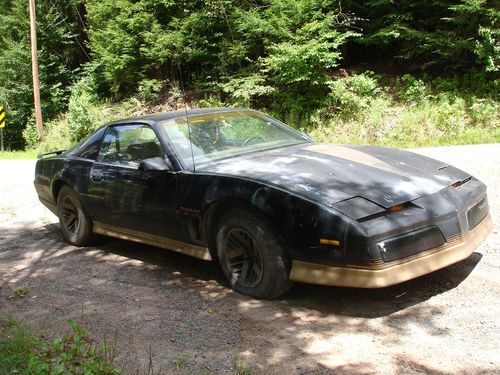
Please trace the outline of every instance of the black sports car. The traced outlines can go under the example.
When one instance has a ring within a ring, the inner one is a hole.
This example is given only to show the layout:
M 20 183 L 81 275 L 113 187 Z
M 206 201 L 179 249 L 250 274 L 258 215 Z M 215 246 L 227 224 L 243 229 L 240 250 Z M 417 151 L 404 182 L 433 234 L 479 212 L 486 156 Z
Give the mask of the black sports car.
M 226 277 L 236 291 L 259 298 L 274 298 L 286 292 L 292 280 L 318 284 L 370 288 L 384 287 L 426 274 L 466 258 L 479 246 L 492 228 L 485 185 L 474 177 L 447 164 L 406 151 L 372 146 L 319 144 L 275 119 L 253 110 L 221 108 L 162 113 L 123 120 L 104 125 L 82 142 L 68 150 L 41 155 L 36 166 L 35 185 L 40 201 L 59 216 L 62 231 L 69 242 L 81 246 L 90 243 L 96 234 L 111 236 L 166 248 L 206 260 L 218 260 Z

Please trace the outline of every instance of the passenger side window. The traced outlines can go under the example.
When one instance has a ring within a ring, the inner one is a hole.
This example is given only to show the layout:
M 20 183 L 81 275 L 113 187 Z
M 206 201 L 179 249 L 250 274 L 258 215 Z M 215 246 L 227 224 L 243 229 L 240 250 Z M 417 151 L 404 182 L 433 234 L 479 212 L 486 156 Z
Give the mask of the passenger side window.
M 137 167 L 142 160 L 155 157 L 163 157 L 164 153 L 157 137 L 152 128 L 146 125 L 122 125 L 120 126 L 113 126 L 109 128 L 103 140 L 99 154 L 98 161 L 135 167 Z

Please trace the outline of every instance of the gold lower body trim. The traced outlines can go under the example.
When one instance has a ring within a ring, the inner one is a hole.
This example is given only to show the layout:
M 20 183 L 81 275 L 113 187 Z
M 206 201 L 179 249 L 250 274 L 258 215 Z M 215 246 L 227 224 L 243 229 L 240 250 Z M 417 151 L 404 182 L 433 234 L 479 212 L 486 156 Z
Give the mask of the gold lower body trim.
M 468 234 L 465 240 L 439 251 L 401 263 L 381 269 L 365 269 L 331 266 L 299 261 L 293 261 L 290 275 L 290 279 L 295 281 L 314 284 L 335 286 L 369 288 L 376 288 L 385 287 L 416 278 L 448 266 L 467 258 L 481 244 L 491 231 L 493 225 L 489 214 L 474 228 Z
M 97 222 L 93 222 L 93 229 L 94 233 L 122 239 L 141 243 L 158 247 L 174 251 L 197 258 L 204 260 L 212 260 L 208 248 L 194 245 L 179 241 L 170 239 L 160 236 L 133 230 L 114 226 Z

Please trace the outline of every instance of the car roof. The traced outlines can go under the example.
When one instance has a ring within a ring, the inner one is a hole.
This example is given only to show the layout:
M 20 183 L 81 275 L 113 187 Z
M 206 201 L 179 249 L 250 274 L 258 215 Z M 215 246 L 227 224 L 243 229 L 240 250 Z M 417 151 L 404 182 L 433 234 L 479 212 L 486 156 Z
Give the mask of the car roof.
M 113 125 L 134 122 L 142 122 L 150 124 L 157 123 L 163 121 L 180 117 L 185 117 L 187 111 L 187 116 L 201 115 L 214 113 L 225 112 L 249 111 L 251 109 L 240 108 L 221 107 L 217 108 L 205 108 L 193 109 L 181 110 L 166 112 L 150 114 L 138 116 L 116 121 L 106 124 L 106 125 Z

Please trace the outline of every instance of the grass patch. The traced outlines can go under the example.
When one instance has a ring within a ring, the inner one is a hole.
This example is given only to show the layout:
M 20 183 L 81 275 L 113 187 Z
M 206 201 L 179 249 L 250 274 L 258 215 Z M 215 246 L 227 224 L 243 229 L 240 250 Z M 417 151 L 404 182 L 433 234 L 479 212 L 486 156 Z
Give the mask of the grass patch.
M 251 370 L 247 367 L 245 365 L 241 359 L 237 356 L 234 356 L 232 360 L 232 368 L 235 374 L 238 375 L 252 375 L 252 374 Z
M 182 355 L 175 359 L 174 363 L 176 367 L 177 371 L 178 370 L 185 366 L 187 363 L 188 358 L 187 355 Z
M 20 289 L 14 290 L 13 293 L 9 298 L 20 298 L 24 297 L 28 295 L 30 291 L 30 287 L 27 286 Z
M 468 105 L 465 100 L 427 100 L 411 105 L 401 103 L 382 96 L 373 100 L 370 107 L 363 110 L 356 119 L 345 119 L 338 117 L 329 119 L 315 118 L 313 128 L 307 131 L 313 139 L 321 143 L 352 144 L 368 144 L 403 148 L 468 144 L 495 143 L 500 142 L 500 123 L 498 119 L 498 105 L 493 102 L 476 102 L 472 105 Z
M 50 341 L 44 337 L 42 332 L 11 318 L 0 321 L 0 373 L 5 374 L 115 374 L 121 374 L 122 370 L 113 366 L 115 344 L 107 344 L 97 345 L 90 337 L 86 328 L 82 327 L 74 320 L 68 320 L 68 324 L 71 329 L 71 333 L 65 336 Z
M 36 159 L 37 155 L 37 151 L 35 150 L 28 150 L 24 151 L 6 151 L 0 152 L 0 160 L 21 160 L 32 159 Z

